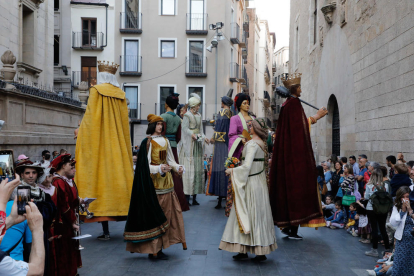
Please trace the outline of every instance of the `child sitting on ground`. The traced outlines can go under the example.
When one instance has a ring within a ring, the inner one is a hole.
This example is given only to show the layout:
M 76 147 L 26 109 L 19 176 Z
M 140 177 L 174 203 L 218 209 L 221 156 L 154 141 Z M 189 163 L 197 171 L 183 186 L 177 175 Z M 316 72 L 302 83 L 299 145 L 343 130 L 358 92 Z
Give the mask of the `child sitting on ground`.
M 358 235 L 358 228 L 357 230 L 358 223 L 357 225 L 358 221 L 356 219 L 357 212 L 356 212 L 358 204 L 354 202 L 350 204 L 349 209 L 348 218 L 348 222 L 345 227 L 348 233 L 352 234 L 354 237 Z
M 344 215 L 342 208 L 342 203 L 341 201 L 337 201 L 335 204 L 335 208 L 336 210 L 335 214 L 328 218 L 326 218 L 326 226 L 332 228 L 330 229 L 342 228 L 340 229 L 344 228 L 345 221 L 346 217 Z
M 366 210 L 364 205 L 358 200 L 356 203 L 358 204 L 357 209 L 357 214 L 355 218 L 359 220 L 358 229 L 358 236 L 361 236 L 360 242 L 365 244 L 369 244 L 371 241 L 370 242 L 371 227 L 369 223 L 368 218 L 366 214 Z
M 335 204 L 333 202 L 333 196 L 329 195 L 327 195 L 325 201 L 325 203 L 322 202 L 322 208 L 324 217 L 331 217 L 335 212 Z

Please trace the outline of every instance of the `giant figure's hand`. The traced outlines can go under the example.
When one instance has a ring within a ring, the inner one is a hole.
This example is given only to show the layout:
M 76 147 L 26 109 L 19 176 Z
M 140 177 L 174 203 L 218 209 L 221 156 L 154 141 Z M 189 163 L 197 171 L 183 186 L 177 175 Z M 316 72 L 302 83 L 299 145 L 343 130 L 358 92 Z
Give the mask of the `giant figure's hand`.
M 313 116 L 314 119 L 319 120 L 328 114 L 328 112 L 326 108 L 325 107 L 321 107 L 323 108 L 319 109 L 317 113 L 315 113 L 317 114 Z

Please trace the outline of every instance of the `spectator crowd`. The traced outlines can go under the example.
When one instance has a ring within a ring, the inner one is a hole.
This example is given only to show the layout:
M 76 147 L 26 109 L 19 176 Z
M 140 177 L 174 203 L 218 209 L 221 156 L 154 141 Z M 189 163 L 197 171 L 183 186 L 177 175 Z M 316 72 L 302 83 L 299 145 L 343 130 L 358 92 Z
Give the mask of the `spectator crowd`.
M 397 157 L 390 155 L 383 162 L 388 166 L 381 166 L 378 162 L 369 161 L 365 153 L 358 156 L 340 157 L 333 155 L 317 167 L 319 188 L 321 196 L 323 213 L 326 221 L 326 227 L 333 229 L 343 229 L 353 236 L 358 237 L 361 243 L 371 244 L 371 250 L 365 252 L 365 255 L 378 258 L 375 268 L 367 271 L 369 275 L 391 275 L 395 276 L 414 275 L 414 216 L 413 212 L 414 204 L 414 161 L 405 162 L 403 154 L 399 153 Z M 378 251 L 379 243 L 385 247 L 383 251 Z

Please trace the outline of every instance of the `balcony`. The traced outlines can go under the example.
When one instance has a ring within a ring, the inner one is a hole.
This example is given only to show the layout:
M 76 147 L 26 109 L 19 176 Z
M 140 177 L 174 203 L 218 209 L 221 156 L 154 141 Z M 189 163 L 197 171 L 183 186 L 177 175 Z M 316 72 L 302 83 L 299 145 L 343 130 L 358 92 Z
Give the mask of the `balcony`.
M 203 13 L 200 14 L 196 13 L 187 13 L 187 19 L 186 34 L 191 35 L 207 35 L 208 33 L 208 23 L 207 21 L 208 15 Z
M 243 29 L 245 32 L 249 32 L 249 20 L 250 22 L 249 16 L 247 13 L 244 17 Z
M 97 84 L 97 72 L 95 71 L 88 72 L 82 71 L 72 71 L 72 83 L 73 87 L 78 88 L 80 83 L 83 81 L 85 81 L 87 82 L 89 87 L 90 87 Z M 93 68 L 97 68 L 95 67 L 90 67 Z
M 242 38 L 239 44 L 240 47 L 243 48 L 247 49 L 248 45 L 248 41 L 249 33 L 248 33 L 244 31 L 243 30 Z
M 139 14 L 135 15 L 131 12 L 121 12 L 120 15 L 120 32 L 122 33 L 137 34 L 141 34 L 142 32 L 142 13 L 137 13 Z
M 239 64 L 234 62 L 232 63 L 230 63 L 230 82 L 237 82 L 239 77 Z
M 142 74 L 142 58 L 141 56 L 131 55 L 122 55 L 124 56 L 120 56 L 120 71 L 119 71 L 121 76 L 141 76 Z
M 104 40 L 104 34 L 101 32 L 73 32 L 72 35 L 72 48 L 78 50 L 97 50 L 101 51 L 103 50 Z
M 267 84 L 270 84 L 270 79 L 271 81 L 270 74 L 267 64 L 266 66 L 265 69 L 265 75 L 264 73 L 265 80 Z
M 207 77 L 207 61 L 206 63 L 207 58 L 205 57 L 201 57 L 196 55 L 192 55 L 194 56 L 186 57 L 186 77 L 199 78 L 203 78 Z
M 246 86 L 247 78 L 247 72 L 245 67 L 244 66 L 243 64 L 241 71 L 240 78 L 239 76 L 238 82 L 241 83 L 242 87 L 245 87 Z
M 240 28 L 238 24 L 234 22 L 232 23 L 231 24 L 231 34 L 230 39 L 231 43 L 235 44 L 239 44 L 240 42 Z

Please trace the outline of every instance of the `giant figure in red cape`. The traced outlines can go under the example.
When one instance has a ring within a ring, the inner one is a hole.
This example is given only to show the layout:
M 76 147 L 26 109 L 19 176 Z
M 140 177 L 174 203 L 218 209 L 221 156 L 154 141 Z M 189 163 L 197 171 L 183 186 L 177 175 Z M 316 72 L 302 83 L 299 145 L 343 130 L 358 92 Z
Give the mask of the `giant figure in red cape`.
M 270 200 L 274 222 L 279 228 L 285 228 L 281 231 L 292 239 L 303 239 L 297 233 L 299 225 L 303 227 L 318 227 L 325 226 L 325 222 L 322 215 L 321 202 L 319 190 L 317 183 L 316 165 L 312 148 L 310 133 L 310 125 L 315 123 L 327 114 L 326 108 L 321 108 L 314 116 L 307 118 L 305 114 L 299 98 L 301 94 L 301 74 L 294 74 L 286 79 L 282 79 L 285 87 L 289 89 L 293 97 L 288 98 L 282 106 L 277 127 L 270 173 Z

